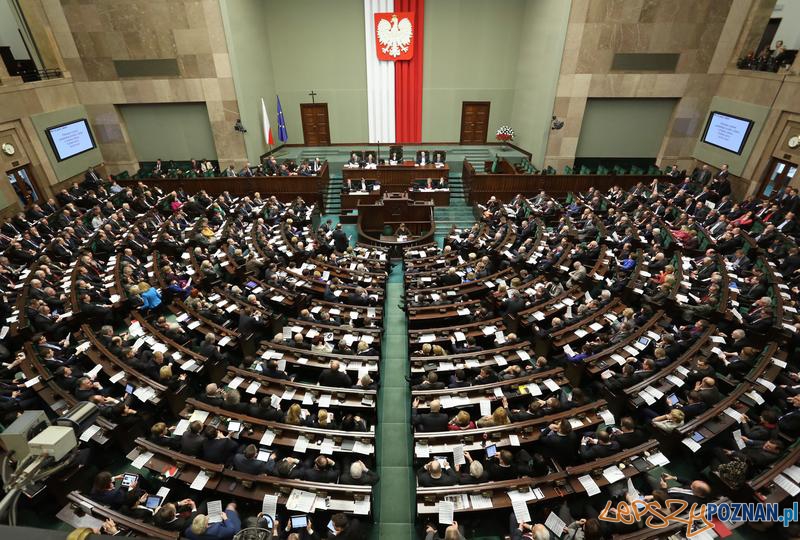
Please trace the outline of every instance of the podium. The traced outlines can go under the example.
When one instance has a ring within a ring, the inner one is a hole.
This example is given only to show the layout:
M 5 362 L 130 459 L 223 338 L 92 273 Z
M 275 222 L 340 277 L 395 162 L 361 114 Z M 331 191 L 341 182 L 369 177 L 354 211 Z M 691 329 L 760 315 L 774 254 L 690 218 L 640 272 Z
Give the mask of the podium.
M 434 209 L 432 201 L 418 201 L 412 200 L 407 192 L 392 192 L 383 194 L 382 198 L 376 203 L 368 203 L 364 201 L 359 201 L 358 208 L 358 226 L 360 239 L 369 243 L 390 247 L 396 247 L 417 244 L 428 240 L 433 235 L 434 229 L 433 213 Z M 412 236 L 404 240 L 398 240 L 395 236 L 395 232 L 401 223 L 405 224 L 411 232 Z

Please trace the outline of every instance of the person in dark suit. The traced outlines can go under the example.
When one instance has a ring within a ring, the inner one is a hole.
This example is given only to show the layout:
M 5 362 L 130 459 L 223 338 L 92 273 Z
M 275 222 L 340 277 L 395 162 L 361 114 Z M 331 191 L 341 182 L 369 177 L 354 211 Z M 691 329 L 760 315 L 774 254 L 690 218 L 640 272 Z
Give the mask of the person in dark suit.
M 237 450 L 238 444 L 230 437 L 232 433 L 225 435 L 214 427 L 209 425 L 205 427 L 204 434 L 206 439 L 203 444 L 202 451 L 202 458 L 213 463 L 226 463 Z
M 612 441 L 617 442 L 621 450 L 632 448 L 641 444 L 648 440 L 648 434 L 644 431 L 637 428 L 632 417 L 622 417 L 619 428 L 612 431 L 611 436 Z
M 275 462 L 273 453 L 268 461 L 262 461 L 257 459 L 258 453 L 258 448 L 253 444 L 249 444 L 240 452 L 233 456 L 232 466 L 235 470 L 249 474 L 257 475 L 264 474 L 273 474 Z
M 585 437 L 581 443 L 580 454 L 583 460 L 588 461 L 610 456 L 619 451 L 620 447 L 618 441 L 612 439 L 609 431 L 603 430 L 598 433 L 596 438 Z
M 191 422 L 188 428 L 181 437 L 180 448 L 180 452 L 196 457 L 201 455 L 205 438 L 202 433 L 203 429 L 203 424 L 196 420 Z
M 363 540 L 363 534 L 361 531 L 360 524 L 357 519 L 348 517 L 345 513 L 337 513 L 332 516 L 331 520 L 334 531 L 332 537 L 338 540 Z
M 703 413 L 708 409 L 708 405 L 703 401 L 699 392 L 693 390 L 688 392 L 685 403 L 678 403 L 673 406 L 679 409 L 684 413 L 684 420 L 688 421 L 698 416 Z
M 190 525 L 197 513 L 196 503 L 191 499 L 186 499 L 173 503 L 164 503 L 155 513 L 153 517 L 154 524 L 160 528 L 170 531 L 183 531 Z
M 705 377 L 695 384 L 695 389 L 698 393 L 700 398 L 704 402 L 710 407 L 721 401 L 723 397 L 716 385 L 716 380 L 712 377 Z
M 92 489 L 90 493 L 90 498 L 112 509 L 118 509 L 125 504 L 129 492 L 137 493 L 140 497 L 143 492 L 138 487 L 138 481 L 135 481 L 128 486 L 123 486 L 115 487 L 114 482 L 122 478 L 123 475 L 113 476 L 108 472 L 104 471 L 97 474 L 94 481 Z
M 348 388 L 352 387 L 352 382 L 349 375 L 347 373 L 340 371 L 340 363 L 336 360 L 332 360 L 329 367 L 321 372 L 318 381 L 321 386 L 326 386 L 340 388 Z
M 747 462 L 751 466 L 747 469 L 750 477 L 754 473 L 767 467 L 777 460 L 784 447 L 783 443 L 778 438 L 765 441 L 759 441 L 753 440 L 745 442 L 745 448 L 737 451 L 717 447 L 712 450 L 712 466 L 715 470 L 720 464 L 727 463 L 735 459 L 739 459 Z
M 711 169 L 707 164 L 703 164 L 700 168 L 695 169 L 692 174 L 692 181 L 697 184 L 704 186 L 711 180 L 712 176 Z
M 412 423 L 417 431 L 425 432 L 448 431 L 449 416 L 441 411 L 441 404 L 438 399 L 431 401 L 429 407 L 431 412 L 427 413 L 418 414 L 417 409 L 419 405 L 419 399 L 417 398 L 413 401 L 412 412 Z
M 679 477 L 663 474 L 660 479 L 658 485 L 660 489 L 666 490 L 667 499 L 679 499 L 684 501 L 690 506 L 694 504 L 699 506 L 704 504 L 708 501 L 711 494 L 711 488 L 705 481 L 699 480 L 692 481 Z M 669 487 L 668 483 L 673 481 L 677 482 L 679 486 Z
M 95 171 L 94 167 L 89 167 L 87 171 L 84 176 L 84 187 L 88 189 L 95 189 L 101 185 L 101 179 L 99 175 Z
M 339 484 L 365 485 L 375 485 L 379 479 L 378 474 L 373 471 L 370 471 L 363 461 L 358 460 L 351 463 L 350 467 L 345 467 L 340 476 Z
M 336 251 L 342 253 L 346 251 L 349 245 L 349 241 L 346 234 L 342 229 L 341 224 L 337 224 L 332 234 L 332 239 L 334 243 L 334 247 Z
M 444 467 L 438 460 L 433 459 L 418 470 L 417 475 L 418 482 L 421 487 L 441 487 L 455 485 L 458 481 L 458 477 L 446 461 Z
M 305 471 L 304 480 L 313 482 L 328 483 L 336 483 L 339 476 L 339 466 L 334 460 L 326 456 L 320 455 L 314 459 L 312 466 L 307 466 Z
M 430 159 L 427 152 L 423 151 L 420 151 L 417 156 L 416 163 L 421 166 L 424 166 L 429 164 L 430 163 Z

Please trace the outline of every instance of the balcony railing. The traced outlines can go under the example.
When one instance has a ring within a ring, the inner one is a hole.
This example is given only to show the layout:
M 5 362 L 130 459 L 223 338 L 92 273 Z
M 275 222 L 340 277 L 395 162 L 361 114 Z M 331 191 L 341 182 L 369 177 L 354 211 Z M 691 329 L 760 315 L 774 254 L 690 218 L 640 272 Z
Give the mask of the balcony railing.
M 38 69 L 34 70 L 19 71 L 16 75 L 22 78 L 23 82 L 34 82 L 44 80 L 63 78 L 63 72 L 59 69 Z

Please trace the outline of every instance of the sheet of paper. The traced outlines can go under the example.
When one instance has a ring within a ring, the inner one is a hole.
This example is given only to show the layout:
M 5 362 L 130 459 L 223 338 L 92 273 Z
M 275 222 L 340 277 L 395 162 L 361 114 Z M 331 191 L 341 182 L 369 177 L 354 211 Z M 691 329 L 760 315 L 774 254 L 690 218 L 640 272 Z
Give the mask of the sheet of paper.
M 208 522 L 211 523 L 221 522 L 222 520 L 221 513 L 222 515 L 222 502 L 219 500 L 212 501 L 207 501 L 207 510 Z
M 88 442 L 96 433 L 100 431 L 100 426 L 92 425 L 85 430 L 80 436 L 80 441 Z
M 266 446 L 271 446 L 276 436 L 276 432 L 269 430 L 265 430 L 265 431 L 260 440 L 260 444 Z
M 800 487 L 793 482 L 788 478 L 782 474 L 778 474 L 774 479 L 775 484 L 779 486 L 791 496 L 793 497 L 800 493 Z
M 438 519 L 440 524 L 449 525 L 453 523 L 455 507 L 454 503 L 450 501 L 440 501 L 438 504 Z
M 742 439 L 742 434 L 740 429 L 738 429 L 732 432 L 734 441 L 737 446 L 738 450 L 745 448 L 745 444 L 743 440 Z
M 550 391 L 555 392 L 559 391 L 560 389 L 559 385 L 553 380 L 549 378 L 545 380 L 544 379 L 543 383 Z
M 294 451 L 300 453 L 305 453 L 307 449 L 309 441 L 304 435 L 298 436 L 294 446 Z
M 265 494 L 263 498 L 262 505 L 262 514 L 270 516 L 274 518 L 277 514 L 277 510 L 278 496 L 270 494 Z
M 701 445 L 690 437 L 687 437 L 682 440 L 682 443 L 686 446 L 694 453 L 696 453 L 701 447 Z
M 475 510 L 493 508 L 492 498 L 479 494 L 470 494 L 469 498 L 471 507 Z
M 178 421 L 178 422 L 173 433 L 174 436 L 181 436 L 185 433 L 189 426 L 190 422 L 186 419 L 182 419 Z
M 551 530 L 555 535 L 558 539 L 563 533 L 564 528 L 566 527 L 566 523 L 554 512 L 550 512 L 544 524 L 547 529 Z
M 286 506 L 287 510 L 300 512 L 303 513 L 310 513 L 314 507 L 316 496 L 314 493 L 297 489 L 293 489 L 287 499 Z
M 519 437 L 517 434 L 509 434 L 509 444 L 512 446 L 520 446 L 520 442 Z
M 595 482 L 590 475 L 583 475 L 578 478 L 578 480 L 585 490 L 588 496 L 590 497 L 600 493 L 600 488 Z
M 190 488 L 195 490 L 202 491 L 210 478 L 205 471 L 200 470 L 196 477 L 190 486 Z
M 650 455 L 647 459 L 649 462 L 655 466 L 663 466 L 669 464 L 669 460 L 662 452 L 658 452 Z
M 600 410 L 599 415 L 605 424 L 609 426 L 615 425 L 615 419 L 612 413 L 607 409 L 605 409 L 601 411 Z
M 603 475 L 610 484 L 624 479 L 625 475 L 616 464 L 608 467 L 603 470 Z
M 512 508 L 514 512 L 515 518 L 517 522 L 528 523 L 531 521 L 530 515 L 528 507 L 527 501 L 521 500 L 516 500 L 512 502 Z
M 453 445 L 452 449 L 453 453 L 453 461 L 455 468 L 459 467 L 465 463 L 464 446 L 462 443 L 457 445 Z

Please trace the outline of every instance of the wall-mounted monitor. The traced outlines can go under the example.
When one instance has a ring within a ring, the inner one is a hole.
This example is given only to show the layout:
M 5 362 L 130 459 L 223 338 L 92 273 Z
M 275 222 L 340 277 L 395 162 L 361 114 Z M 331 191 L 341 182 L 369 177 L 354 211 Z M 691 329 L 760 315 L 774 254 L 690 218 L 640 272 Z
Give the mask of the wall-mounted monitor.
M 716 111 L 712 111 L 709 117 L 701 140 L 705 143 L 736 154 L 741 154 L 754 123 L 752 120 Z
M 59 162 L 91 150 L 97 147 L 86 119 L 80 119 L 66 123 L 50 127 L 45 130 L 47 136 L 57 160 Z

